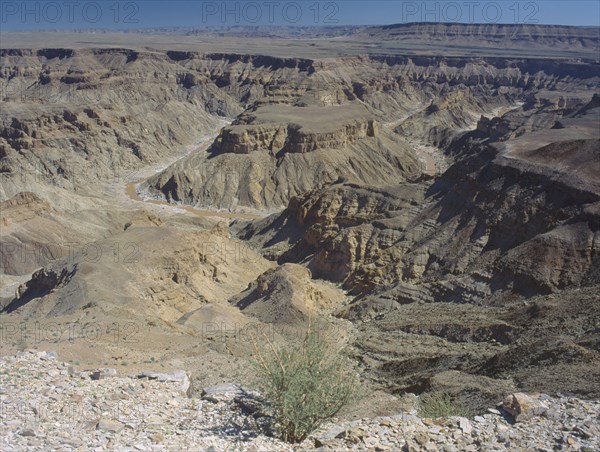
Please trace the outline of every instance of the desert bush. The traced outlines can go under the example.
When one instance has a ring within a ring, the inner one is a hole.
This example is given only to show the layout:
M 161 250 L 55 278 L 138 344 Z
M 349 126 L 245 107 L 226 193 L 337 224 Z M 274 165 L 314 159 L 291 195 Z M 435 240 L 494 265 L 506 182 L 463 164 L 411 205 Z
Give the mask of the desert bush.
M 432 418 L 436 418 L 456 416 L 466 417 L 468 418 L 473 417 L 474 413 L 472 409 L 449 394 L 440 392 L 434 392 L 432 393 L 424 394 L 419 397 L 419 414 L 421 417 Z
M 293 344 L 282 347 L 275 347 L 269 339 L 265 337 L 266 348 L 256 347 L 256 361 L 259 386 L 263 394 L 270 402 L 273 417 L 283 440 L 292 443 L 297 443 L 302 441 L 325 421 L 336 415 L 347 403 L 355 391 L 356 381 L 353 373 L 340 354 L 329 346 L 317 332 L 309 328 L 299 344 Z

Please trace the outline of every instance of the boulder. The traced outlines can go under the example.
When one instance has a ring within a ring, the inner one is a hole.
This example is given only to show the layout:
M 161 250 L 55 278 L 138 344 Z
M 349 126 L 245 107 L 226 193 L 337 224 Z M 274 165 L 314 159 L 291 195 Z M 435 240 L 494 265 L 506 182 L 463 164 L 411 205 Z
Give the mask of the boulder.
M 549 409 L 544 403 L 539 400 L 538 396 L 521 393 L 514 393 L 505 398 L 503 405 L 503 409 L 513 417 L 518 422 L 542 415 Z

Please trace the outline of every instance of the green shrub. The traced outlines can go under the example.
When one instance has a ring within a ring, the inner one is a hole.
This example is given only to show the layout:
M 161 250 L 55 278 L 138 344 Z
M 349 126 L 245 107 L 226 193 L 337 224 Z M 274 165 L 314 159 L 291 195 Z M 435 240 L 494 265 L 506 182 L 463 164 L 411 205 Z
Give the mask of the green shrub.
M 427 418 L 436 418 L 458 416 L 470 418 L 474 415 L 473 410 L 459 401 L 449 394 L 445 393 L 435 393 L 422 394 L 419 398 L 419 416 Z
M 297 443 L 302 441 L 325 421 L 336 415 L 347 403 L 355 391 L 356 379 L 340 355 L 331 349 L 319 334 L 309 327 L 300 344 L 277 348 L 266 338 L 267 352 L 255 346 L 260 389 L 265 397 L 270 401 L 272 410 L 283 440 L 292 443 Z

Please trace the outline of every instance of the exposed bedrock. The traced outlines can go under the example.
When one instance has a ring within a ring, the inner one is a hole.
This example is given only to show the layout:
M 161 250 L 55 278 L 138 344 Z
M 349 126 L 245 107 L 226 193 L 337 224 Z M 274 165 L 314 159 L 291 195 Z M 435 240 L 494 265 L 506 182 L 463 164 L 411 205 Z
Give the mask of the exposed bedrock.
M 514 293 L 530 296 L 598 282 L 595 270 L 599 260 L 600 216 L 600 191 L 597 181 L 600 143 L 599 138 L 569 141 L 569 132 L 563 132 L 563 139 L 550 146 L 539 146 L 540 132 L 525 136 L 510 147 L 498 149 L 485 143 L 480 131 L 474 131 L 455 141 L 447 152 L 457 156 L 458 161 L 431 186 L 408 184 L 380 188 L 341 183 L 330 185 L 293 199 L 284 213 L 247 226 L 240 231 L 240 237 L 254 241 L 263 248 L 266 255 L 281 262 L 305 262 L 317 276 L 337 281 L 358 295 L 384 291 L 390 297 L 400 302 L 445 300 L 479 302 L 495 294 Z M 588 115 L 564 120 L 579 124 L 578 133 L 583 137 Z
M 141 165 L 157 162 L 181 153 L 184 147 L 198 142 L 203 136 L 211 134 L 226 120 L 240 114 L 246 105 L 266 96 L 291 102 L 302 97 L 311 87 L 301 82 L 310 72 L 310 60 L 222 55 L 168 52 L 164 54 L 123 49 L 102 49 L 68 50 L 63 49 L 23 50 L 2 49 L 0 53 L 3 68 L 0 72 L 3 108 L 0 117 L 0 171 L 4 181 L 1 199 L 7 199 L 26 189 L 42 194 L 46 184 L 72 190 L 89 191 L 95 183 L 122 182 Z M 275 89 L 284 85 L 284 81 L 290 82 L 289 90 Z
M 369 185 L 388 185 L 418 178 L 428 165 L 416 161 L 416 154 L 408 139 L 444 147 L 464 131 L 475 130 L 483 115 L 500 115 L 530 98 L 545 102 L 545 122 L 525 121 L 514 134 L 546 127 L 548 122 L 554 123 L 564 110 L 589 99 L 589 88 L 598 82 L 598 75 L 589 69 L 594 63 L 566 63 L 562 65 L 550 61 L 516 60 L 512 61 L 496 58 L 391 57 L 346 57 L 333 60 L 324 59 L 312 61 L 312 70 L 300 84 L 309 88 L 302 97 L 282 97 L 283 87 L 271 90 L 268 96 L 252 104 L 229 126 L 225 127 L 207 152 L 201 150 L 149 180 L 142 188 L 153 196 L 197 206 L 225 208 L 281 208 L 293 197 L 342 178 Z
M 1 49 L 4 106 L 0 121 L 1 170 L 5 181 L 3 199 L 8 199 L 24 189 L 42 194 L 44 183 L 69 189 L 89 190 L 92 181 L 122 180 L 141 164 L 151 163 L 175 153 L 218 128 L 219 119 L 238 119 L 221 133 L 211 149 L 223 154 L 269 151 L 273 157 L 253 163 L 268 175 L 260 183 L 264 195 L 244 197 L 239 194 L 258 191 L 254 179 L 248 181 L 232 155 L 213 159 L 226 171 L 234 171 L 237 186 L 224 185 L 209 187 L 194 186 L 202 178 L 174 166 L 149 183 L 153 195 L 197 205 L 232 208 L 239 206 L 259 208 L 282 207 L 293 196 L 318 187 L 295 159 L 284 160 L 286 155 L 333 150 L 342 154 L 312 155 L 308 165 L 328 174 L 322 179 L 328 183 L 342 176 L 372 184 L 380 182 L 369 167 L 383 166 L 381 182 L 400 181 L 417 177 L 415 162 L 402 140 L 393 139 L 381 129 L 393 124 L 400 135 L 439 144 L 447 143 L 460 129 L 475 128 L 479 118 L 494 109 L 511 106 L 519 98 L 570 104 L 598 84 L 597 64 L 590 61 L 563 61 L 489 57 L 389 56 L 356 56 L 318 59 L 175 51 L 155 52 L 119 48 L 107 49 Z M 563 101 L 536 94 L 543 90 L 561 94 Z M 374 153 L 389 154 L 376 161 L 362 162 Z M 285 174 L 285 179 L 270 171 L 270 166 Z M 295 121 L 293 117 L 301 108 L 307 109 Z M 321 114 L 310 109 L 333 108 Z M 364 110 L 356 115 L 357 105 Z
M 292 123 L 285 125 L 268 124 L 263 126 L 230 126 L 223 129 L 219 138 L 215 145 L 216 151 L 220 153 L 227 153 L 246 154 L 253 151 L 268 150 L 272 153 L 304 153 L 314 151 L 318 149 L 337 148 L 343 148 L 364 138 L 375 137 L 378 126 L 374 120 L 354 120 L 336 130 L 319 132 L 305 129 L 302 125 Z

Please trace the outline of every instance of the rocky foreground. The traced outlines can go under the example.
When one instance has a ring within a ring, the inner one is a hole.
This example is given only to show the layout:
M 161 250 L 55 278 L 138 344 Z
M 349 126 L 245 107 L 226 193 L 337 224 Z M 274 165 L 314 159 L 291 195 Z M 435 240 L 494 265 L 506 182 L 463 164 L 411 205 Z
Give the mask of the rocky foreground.
M 189 398 L 189 380 L 184 372 L 169 374 L 148 373 L 132 376 L 120 376 L 112 369 L 77 372 L 67 363 L 60 362 L 55 353 L 28 351 L 0 358 L 0 448 L 4 451 L 37 450 L 151 451 L 212 450 L 404 450 L 409 451 L 542 450 L 598 450 L 600 446 L 600 402 L 566 397 L 553 398 L 543 394 L 512 394 L 505 399 L 502 405 L 470 420 L 459 417 L 434 419 L 420 418 L 414 409 L 392 416 L 329 423 L 301 444 L 292 446 L 270 436 L 270 418 L 264 414 L 259 394 L 231 384 L 205 388 L 201 399 Z

